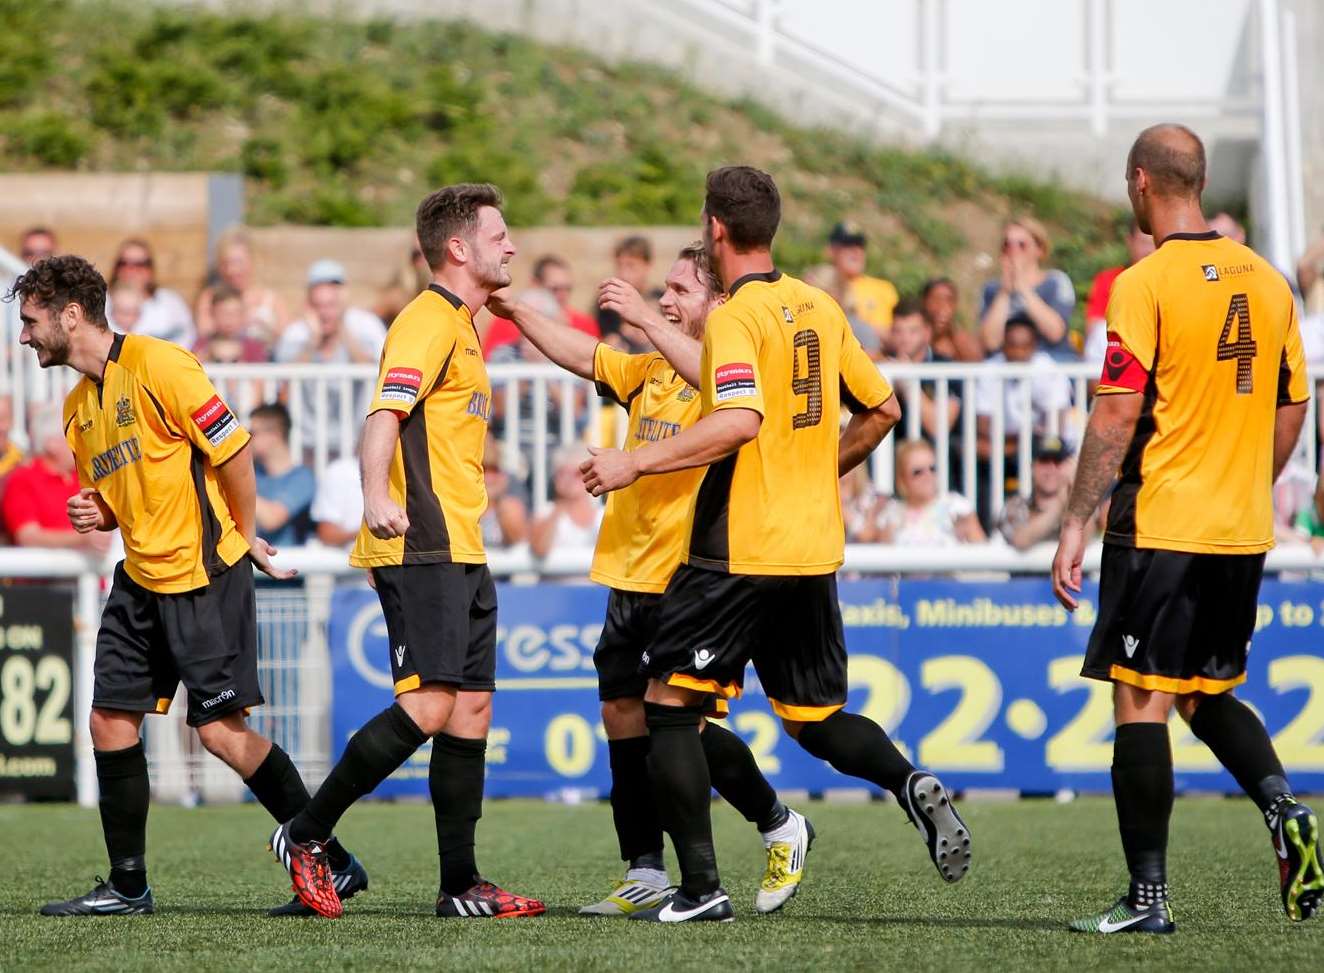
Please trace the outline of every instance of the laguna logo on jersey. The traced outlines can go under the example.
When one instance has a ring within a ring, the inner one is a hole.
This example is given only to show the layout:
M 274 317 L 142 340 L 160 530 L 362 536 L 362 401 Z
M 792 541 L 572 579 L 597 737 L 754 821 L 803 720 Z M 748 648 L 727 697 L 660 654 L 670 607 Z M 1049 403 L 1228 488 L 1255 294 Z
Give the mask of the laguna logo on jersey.
M 757 394 L 753 367 L 746 363 L 733 363 L 718 367 L 715 373 L 715 397 L 718 402 L 740 397 L 751 397 Z
M 202 407 L 192 413 L 192 419 L 213 447 L 218 446 L 239 428 L 236 418 L 218 395 L 213 395 Z
M 421 387 L 422 373 L 418 369 L 395 367 L 388 370 L 384 377 L 379 399 L 385 401 L 416 402 Z
M 1208 282 L 1216 282 L 1220 280 L 1219 272 L 1216 266 L 1212 265 L 1202 265 L 1202 270 L 1204 275 L 1204 279 Z
M 795 318 L 790 309 L 786 306 L 782 306 L 781 309 L 783 317 L 785 323 L 793 326 L 795 323 Z

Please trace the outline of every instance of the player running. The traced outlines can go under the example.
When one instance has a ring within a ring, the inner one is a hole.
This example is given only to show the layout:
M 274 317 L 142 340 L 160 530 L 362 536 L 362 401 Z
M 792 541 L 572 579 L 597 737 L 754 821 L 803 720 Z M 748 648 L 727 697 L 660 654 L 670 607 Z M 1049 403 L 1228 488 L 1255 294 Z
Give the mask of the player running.
M 878 725 L 846 710 L 846 656 L 835 578 L 845 547 L 837 479 L 863 461 L 894 425 L 900 413 L 891 389 L 855 339 L 843 312 L 828 295 L 774 269 L 769 250 L 780 219 L 780 197 L 770 175 L 738 165 L 709 172 L 703 213 L 704 242 L 729 296 L 709 317 L 701 357 L 702 419 L 678 435 L 628 451 L 600 450 L 583 466 L 585 485 L 595 496 L 627 487 L 641 477 L 707 466 L 689 512 L 685 561 L 672 576 L 654 620 L 655 634 L 643 662 L 650 679 L 644 706 L 651 744 L 648 762 L 663 824 L 675 844 L 682 871 L 681 888 L 661 904 L 631 917 L 649 921 L 730 920 L 733 910 L 719 880 L 711 834 L 708 768 L 698 730 L 705 698 L 712 693 L 728 698 L 739 696 L 746 662 L 752 660 L 768 699 L 789 733 L 808 751 L 836 768 L 892 791 L 926 839 L 931 857 L 945 879 L 956 882 L 969 869 L 969 833 L 937 778 L 913 768 Z M 843 400 L 855 413 L 843 434 L 838 421 Z
M 258 680 L 253 565 L 278 580 L 293 576 L 271 565 L 272 548 L 256 535 L 256 485 L 249 439 L 192 354 L 169 341 L 111 332 L 105 314 L 106 282 L 89 262 L 73 255 L 48 258 L 17 279 L 7 299 L 20 300 L 20 343 L 32 347 L 42 368 L 67 365 L 83 375 L 64 403 L 64 426 L 83 487 L 67 504 L 71 525 L 80 533 L 121 529 L 126 559 L 117 565 L 96 642 L 90 727 L 100 794 L 100 817 L 110 863 L 109 877 L 85 894 L 40 908 L 49 916 L 128 915 L 155 912 L 145 859 L 149 790 L 148 767 L 139 731 L 145 713 L 166 713 L 181 681 L 189 694 L 187 719 L 207 750 L 233 768 L 277 822 L 291 817 L 306 805 L 309 793 L 288 754 L 245 724 L 245 711 L 264 702 Z M 328 835 L 326 858 L 351 880 L 347 895 L 367 888 L 367 874 L 357 860 Z
M 1316 814 L 1295 799 L 1262 721 L 1230 691 L 1245 678 L 1265 554 L 1274 544 L 1271 489 L 1299 438 L 1309 392 L 1294 302 L 1283 275 L 1254 252 L 1209 230 L 1200 207 L 1206 169 L 1204 147 L 1194 133 L 1179 125 L 1159 125 L 1142 131 L 1127 156 L 1127 187 L 1138 226 L 1158 243 L 1157 250 L 1122 273 L 1114 286 L 1107 313 L 1108 349 L 1053 567 L 1053 591 L 1066 609 L 1076 609 L 1087 522 L 1117 476 L 1104 541 L 1098 614 L 1081 675 L 1114 683 L 1116 732 L 1111 778 L 1131 887 L 1110 910 L 1070 923 L 1075 931 L 1169 933 L 1175 928 L 1168 900 L 1166 853 L 1173 794 L 1173 766 L 1167 721 L 1173 706 L 1261 809 L 1280 866 L 1282 903 L 1289 920 L 1302 920 L 1317 913 L 1324 891 Z
M 341 758 L 304 810 L 273 833 L 270 846 L 290 873 L 298 898 L 321 915 L 336 917 L 341 910 L 325 867 L 324 844 L 340 817 L 432 738 L 429 784 L 436 822 L 442 884 L 434 910 L 439 917 L 527 917 L 545 912 L 542 902 L 509 893 L 480 877 L 474 860 L 474 832 L 482 807 L 486 744 L 495 680 L 496 592 L 486 561 L 478 520 L 486 505 L 482 460 L 490 410 L 491 388 L 472 317 L 494 291 L 511 283 L 507 265 L 516 252 L 502 216 L 500 191 L 488 184 L 460 184 L 435 191 L 422 201 L 417 212 L 418 239 L 434 280 L 391 324 L 381 358 L 377 389 L 361 434 L 361 467 L 364 495 L 364 523 L 350 558 L 351 565 L 369 569 L 385 615 L 396 701 L 353 734 Z
M 704 473 L 700 467 L 640 480 L 608 498 L 590 577 L 610 589 L 605 624 L 594 655 L 613 780 L 611 803 L 622 860 L 628 863 L 626 875 L 604 900 L 581 908 L 583 914 L 628 915 L 659 905 L 671 891 L 663 860 L 663 833 L 646 766 L 649 744 L 642 703 L 648 679 L 639 672 L 641 656 L 653 634 L 658 602 L 684 551 L 686 511 Z M 494 313 L 511 317 L 527 337 L 556 364 L 596 383 L 600 392 L 629 410 L 627 450 L 674 436 L 699 420 L 700 341 L 706 319 L 722 293 L 701 243 L 684 248 L 667 274 L 659 318 L 628 283 L 612 279 L 602 285 L 602 304 L 642 330 L 678 364 L 674 368 L 661 353 L 624 354 L 574 329 L 560 326 L 525 305 L 508 303 L 502 291 L 488 302 Z M 762 832 L 768 863 L 754 903 L 760 913 L 775 912 L 797 892 L 814 831 L 806 818 L 782 805 L 742 739 L 714 722 L 704 721 L 700 738 L 715 789 Z

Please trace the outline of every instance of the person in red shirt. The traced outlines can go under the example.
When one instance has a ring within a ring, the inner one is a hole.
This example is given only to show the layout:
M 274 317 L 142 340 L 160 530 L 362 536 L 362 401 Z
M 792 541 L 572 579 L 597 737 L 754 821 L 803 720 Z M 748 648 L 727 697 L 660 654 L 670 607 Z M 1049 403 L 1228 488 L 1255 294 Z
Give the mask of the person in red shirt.
M 0 509 L 5 531 L 17 546 L 76 549 L 100 555 L 109 549 L 110 534 L 102 531 L 79 533 L 72 528 L 67 510 L 68 499 L 80 491 L 74 456 L 65 438 L 62 426 L 62 410 L 59 404 L 46 404 L 35 408 L 30 424 L 30 440 L 34 448 L 33 458 L 19 467 L 9 476 Z
M 573 278 L 569 264 L 559 256 L 549 254 L 541 257 L 535 262 L 533 269 L 533 287 L 547 291 L 555 298 L 561 316 L 569 326 L 599 340 L 601 333 L 597 320 L 574 308 L 569 302 L 574 286 Z M 502 318 L 494 318 L 484 337 L 483 343 L 484 355 L 490 360 L 492 351 L 502 346 L 518 344 L 522 336 L 512 321 Z
M 1126 240 L 1128 260 L 1127 266 L 1117 266 L 1102 270 L 1093 278 L 1085 312 L 1085 336 L 1083 354 L 1084 360 L 1102 363 L 1107 345 L 1105 318 L 1113 283 L 1126 267 L 1134 264 L 1154 251 L 1155 247 L 1152 236 L 1142 232 L 1133 219 Z

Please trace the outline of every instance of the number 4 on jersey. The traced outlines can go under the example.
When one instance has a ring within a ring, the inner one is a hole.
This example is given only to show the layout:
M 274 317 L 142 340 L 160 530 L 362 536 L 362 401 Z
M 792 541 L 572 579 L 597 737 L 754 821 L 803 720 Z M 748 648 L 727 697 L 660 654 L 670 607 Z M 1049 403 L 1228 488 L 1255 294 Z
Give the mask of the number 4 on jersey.
M 1217 346 L 1217 361 L 1235 360 L 1237 364 L 1236 389 L 1238 395 L 1247 395 L 1253 392 L 1252 362 L 1257 352 L 1257 345 L 1253 338 L 1247 293 L 1237 293 L 1231 299 Z M 1235 341 L 1230 340 L 1234 321 L 1237 325 Z

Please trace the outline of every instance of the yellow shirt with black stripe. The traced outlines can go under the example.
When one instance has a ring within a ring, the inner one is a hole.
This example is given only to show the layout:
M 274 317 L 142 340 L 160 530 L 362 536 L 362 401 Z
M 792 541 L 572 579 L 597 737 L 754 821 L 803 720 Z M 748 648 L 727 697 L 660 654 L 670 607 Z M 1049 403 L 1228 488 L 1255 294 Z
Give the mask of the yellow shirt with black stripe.
M 1117 545 L 1195 553 L 1252 554 L 1267 551 L 1274 545 L 1272 498 L 1274 427 L 1278 405 L 1307 401 L 1309 391 L 1295 302 L 1281 273 L 1249 248 L 1211 232 L 1168 236 L 1156 251 L 1123 272 L 1113 285 L 1107 315 L 1109 342 L 1097 395 L 1140 393 L 1145 400 L 1111 503 L 1105 541 Z
M 134 582 L 155 593 L 177 593 L 198 589 L 248 552 L 248 544 L 238 531 L 216 477 L 216 470 L 248 444 L 249 437 L 210 381 L 195 356 L 174 343 L 147 336 L 115 334 L 100 384 L 84 376 L 69 394 L 64 405 L 64 427 L 83 485 L 95 488 L 118 521 L 125 548 L 125 571 Z
M 697 468 L 641 478 L 625 489 L 609 493 L 590 574 L 591 580 L 618 590 L 655 593 L 664 591 L 684 552 L 690 504 L 705 470 Z M 628 410 L 628 432 L 623 448 L 629 450 L 674 436 L 699 420 L 701 405 L 698 390 L 687 384 L 660 353 L 626 354 L 600 342 L 594 354 L 594 378 L 600 394 L 617 402 Z
M 389 409 L 400 415 L 399 440 L 388 472 L 389 497 L 404 509 L 410 525 L 402 538 L 378 539 L 363 525 L 350 557 L 350 564 L 361 568 L 450 562 L 480 564 L 486 561 L 479 521 L 487 504 L 482 462 L 491 404 L 491 386 L 469 308 L 456 296 L 435 282 L 406 306 L 390 326 L 381 357 L 376 392 L 367 414 Z
M 724 409 L 753 409 L 764 417 L 756 438 L 707 468 L 690 510 L 688 565 L 737 574 L 768 575 L 809 575 L 831 573 L 844 561 L 844 533 L 837 474 L 841 405 L 856 411 L 880 406 L 893 392 L 856 339 L 842 310 L 827 293 L 775 271 L 742 277 L 731 286 L 728 300 L 710 313 L 702 349 L 702 414 Z

